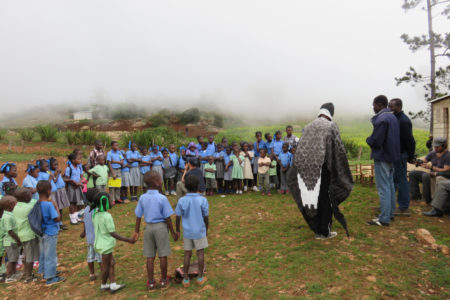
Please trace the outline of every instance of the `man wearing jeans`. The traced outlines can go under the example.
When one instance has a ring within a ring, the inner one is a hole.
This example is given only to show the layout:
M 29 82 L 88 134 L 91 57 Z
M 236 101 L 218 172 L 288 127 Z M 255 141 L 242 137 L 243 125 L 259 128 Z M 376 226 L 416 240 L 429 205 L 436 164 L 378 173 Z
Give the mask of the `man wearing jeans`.
M 398 211 L 396 208 L 394 215 L 399 216 L 410 216 L 409 208 L 410 200 L 410 194 L 409 185 L 407 177 L 407 162 L 413 162 L 415 151 L 415 140 L 412 131 L 412 125 L 411 121 L 402 110 L 402 100 L 397 98 L 390 100 L 389 108 L 398 119 L 400 128 L 400 159 L 394 163 L 394 184 L 398 192 L 398 196 L 397 200 L 398 204 Z
M 380 216 L 367 222 L 368 225 L 385 226 L 389 226 L 391 220 L 394 216 L 395 206 L 394 166 L 395 162 L 400 159 L 400 133 L 399 122 L 393 113 L 387 108 L 388 104 L 387 96 L 381 95 L 374 98 L 373 103 L 373 108 L 375 115 L 371 120 L 373 127 L 372 135 L 367 138 L 366 142 L 371 148 L 371 158 L 374 159 L 375 175 L 376 184 L 380 199 Z

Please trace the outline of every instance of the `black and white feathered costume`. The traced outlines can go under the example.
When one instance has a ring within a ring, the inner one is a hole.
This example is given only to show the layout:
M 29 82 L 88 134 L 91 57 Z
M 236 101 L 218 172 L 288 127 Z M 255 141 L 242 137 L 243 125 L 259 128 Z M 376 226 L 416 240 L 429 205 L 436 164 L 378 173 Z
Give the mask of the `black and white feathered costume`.
M 320 117 L 309 124 L 304 128 L 304 132 L 298 144 L 294 157 L 293 165 L 288 174 L 288 186 L 298 207 L 311 229 L 318 235 L 329 236 L 331 231 L 332 213 L 342 225 L 348 234 L 346 220 L 337 206 L 348 197 L 353 187 L 353 178 L 349 167 L 345 148 L 340 137 L 338 126 L 334 122 L 330 121 L 334 112 L 334 108 L 330 102 L 331 107 L 322 106 L 319 113 Z M 329 119 L 322 117 L 326 115 Z

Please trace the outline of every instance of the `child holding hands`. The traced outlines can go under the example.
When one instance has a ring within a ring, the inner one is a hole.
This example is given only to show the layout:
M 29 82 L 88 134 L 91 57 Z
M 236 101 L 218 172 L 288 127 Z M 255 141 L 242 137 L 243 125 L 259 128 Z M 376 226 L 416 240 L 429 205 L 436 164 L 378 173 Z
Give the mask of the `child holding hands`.
M 135 210 L 136 217 L 135 236 L 136 240 L 140 230 L 141 219 L 143 215 L 146 223 L 144 234 L 144 255 L 147 259 L 147 273 L 148 277 L 147 286 L 148 290 L 156 289 L 156 284 L 154 278 L 154 263 L 157 251 L 159 256 L 161 272 L 160 284 L 162 288 L 168 287 L 170 283 L 170 277 L 167 276 L 167 258 L 171 253 L 168 231 L 169 230 L 174 240 L 177 241 L 180 235 L 174 232 L 171 217 L 174 212 L 166 196 L 158 193 L 162 186 L 162 178 L 157 171 L 149 171 L 144 176 L 144 180 L 148 189 L 147 193 L 143 194 L 140 198 Z

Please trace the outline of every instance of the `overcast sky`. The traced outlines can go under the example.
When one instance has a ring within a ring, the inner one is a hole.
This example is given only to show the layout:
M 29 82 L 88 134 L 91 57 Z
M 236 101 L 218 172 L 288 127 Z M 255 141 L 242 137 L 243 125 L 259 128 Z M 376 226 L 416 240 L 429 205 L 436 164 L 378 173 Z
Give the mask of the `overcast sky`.
M 426 33 L 426 14 L 419 10 L 406 13 L 400 8 L 404 0 L 331 0 L 309 1 L 222 0 L 136 1 L 58 0 L 52 1 L 0 0 L 0 103 L 2 108 L 19 109 L 37 103 L 81 103 L 94 100 L 99 94 L 114 101 L 144 101 L 148 103 L 162 98 L 166 107 L 179 107 L 181 99 L 186 99 L 182 105 L 186 106 L 199 100 L 211 102 L 230 111 L 278 115 L 316 111 L 323 101 L 334 101 L 337 112 L 371 113 L 371 101 L 377 94 L 386 94 L 389 98 L 400 97 L 405 101 L 405 110 L 416 110 L 424 107 L 423 92 L 420 88 L 396 87 L 394 77 L 401 75 L 412 65 L 428 73 L 428 57 L 426 52 L 412 54 L 400 38 L 401 33 L 419 34 Z

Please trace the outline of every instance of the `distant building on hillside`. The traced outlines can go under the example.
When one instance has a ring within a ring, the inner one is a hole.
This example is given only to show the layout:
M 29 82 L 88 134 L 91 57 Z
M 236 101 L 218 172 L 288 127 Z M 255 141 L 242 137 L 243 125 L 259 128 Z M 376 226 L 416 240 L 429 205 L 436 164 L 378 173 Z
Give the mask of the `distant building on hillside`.
M 74 112 L 73 117 L 74 120 L 91 120 L 93 119 L 93 115 L 92 111 L 77 111 L 79 112 Z
M 447 95 L 430 101 L 431 105 L 432 112 L 431 125 L 431 130 L 430 134 L 434 137 L 445 137 L 448 141 L 450 137 L 449 134 L 449 117 L 450 99 L 450 95 Z

